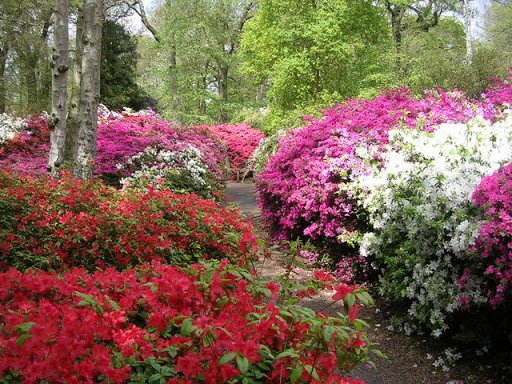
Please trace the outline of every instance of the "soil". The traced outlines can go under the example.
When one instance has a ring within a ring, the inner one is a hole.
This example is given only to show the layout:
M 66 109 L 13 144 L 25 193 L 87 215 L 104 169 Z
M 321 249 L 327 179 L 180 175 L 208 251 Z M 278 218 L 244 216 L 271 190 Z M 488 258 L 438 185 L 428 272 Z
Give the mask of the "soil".
M 464 357 L 447 371 L 434 367 L 433 362 L 442 355 L 447 346 L 417 337 L 411 337 L 390 330 L 389 312 L 390 304 L 372 292 L 372 296 L 377 300 L 375 306 L 365 308 L 359 316 L 371 325 L 366 332 L 375 347 L 386 355 L 388 359 L 381 359 L 375 358 L 376 369 L 369 366 L 359 366 L 351 372 L 351 376 L 364 380 L 368 384 L 487 384 L 512 384 L 512 366 L 499 363 L 491 356 L 477 357 L 473 351 L 463 353 Z M 261 212 L 256 201 L 256 187 L 251 180 L 242 183 L 228 183 L 225 199 L 225 205 L 238 207 L 243 215 L 254 224 L 256 235 L 268 244 L 272 244 L 264 227 Z M 275 258 L 265 259 L 256 265 L 257 272 L 263 279 L 270 279 L 285 273 L 284 266 L 286 262 L 283 255 L 277 253 Z M 328 295 L 320 295 L 302 304 L 313 309 L 322 309 L 332 303 Z M 331 305 L 329 311 L 332 316 L 341 309 Z

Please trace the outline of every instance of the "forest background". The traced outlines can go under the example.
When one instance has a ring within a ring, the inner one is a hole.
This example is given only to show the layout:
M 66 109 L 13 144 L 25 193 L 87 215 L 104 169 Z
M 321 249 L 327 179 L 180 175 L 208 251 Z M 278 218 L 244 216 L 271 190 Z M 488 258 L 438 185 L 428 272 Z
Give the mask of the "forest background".
M 495 77 L 506 78 L 512 57 L 512 1 L 426 0 L 364 1 L 324 0 L 318 1 L 274 0 L 156 0 L 148 1 L 128 0 L 124 1 L 105 1 L 107 15 L 103 26 L 101 72 L 101 101 L 111 109 L 151 107 L 169 119 L 182 124 L 207 124 L 231 122 L 245 122 L 270 133 L 278 129 L 300 126 L 305 115 L 313 115 L 320 109 L 353 97 L 373 97 L 385 88 L 409 87 L 416 96 L 432 88 L 460 89 L 477 98 Z M 0 6 L 0 111 L 18 114 L 35 113 L 51 110 L 52 16 L 55 4 L 53 0 L 4 0 Z M 71 0 L 71 36 L 76 28 L 75 12 L 80 2 Z M 73 63 L 73 38 L 71 41 L 71 64 Z

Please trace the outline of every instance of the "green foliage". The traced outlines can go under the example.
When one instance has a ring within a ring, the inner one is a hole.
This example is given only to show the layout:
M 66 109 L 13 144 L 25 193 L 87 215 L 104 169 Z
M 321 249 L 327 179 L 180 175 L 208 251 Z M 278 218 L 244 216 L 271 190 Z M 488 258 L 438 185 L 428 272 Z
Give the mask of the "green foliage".
M 160 108 L 167 118 L 185 124 L 212 124 L 220 121 L 225 122 L 239 110 L 252 104 L 246 100 L 255 99 L 255 91 L 248 83 L 247 78 L 240 75 L 238 54 L 241 29 L 255 6 L 249 1 L 231 1 L 213 2 L 204 0 L 191 2 L 184 0 L 168 1 L 157 9 L 155 20 L 161 39 L 160 43 L 144 40 L 140 40 L 143 53 L 139 67 L 143 74 L 143 87 L 158 98 Z
M 291 0 L 277 2 L 262 0 L 254 18 L 247 23 L 242 40 L 242 50 L 245 60 L 244 70 L 262 84 L 269 79 L 271 87 L 268 95 L 271 105 L 271 112 L 269 118 L 270 131 L 276 130 L 275 120 L 282 121 L 289 118 L 290 111 L 301 110 L 311 106 L 323 106 L 346 97 L 362 94 L 379 87 L 379 57 L 387 40 L 388 30 L 385 19 L 378 8 L 368 2 L 360 1 L 351 2 L 335 0 L 319 2 L 307 2 Z
M 127 107 L 137 110 L 143 109 L 147 105 L 148 96 L 136 83 L 137 74 L 136 71 L 138 56 L 136 39 L 127 32 L 123 26 L 111 20 L 106 20 L 103 25 L 101 69 L 101 85 L 100 98 L 103 103 L 111 109 L 120 109 Z

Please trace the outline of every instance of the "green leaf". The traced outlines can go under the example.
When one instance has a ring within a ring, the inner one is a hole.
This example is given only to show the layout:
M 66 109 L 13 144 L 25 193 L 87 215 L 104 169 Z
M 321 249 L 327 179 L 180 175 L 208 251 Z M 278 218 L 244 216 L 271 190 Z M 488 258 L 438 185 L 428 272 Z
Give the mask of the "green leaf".
M 305 369 L 311 376 L 311 377 L 319 382 L 321 381 L 315 368 L 309 365 L 305 365 Z
M 156 374 L 151 375 L 148 380 L 149 383 L 154 383 L 160 381 L 161 377 L 160 373 L 156 373 Z
M 237 360 L 236 358 L 237 365 L 242 375 L 244 375 L 248 372 L 250 364 L 247 358 L 243 355 L 237 355 Z
M 296 383 L 301 377 L 303 372 L 304 368 L 302 364 L 297 364 L 290 374 L 290 380 L 292 384 Z
M 197 327 L 193 327 L 192 324 L 193 320 L 190 318 L 186 318 L 188 319 L 184 320 L 182 324 L 181 323 L 180 334 L 183 336 L 188 336 L 192 334 L 192 333 L 196 328 Z
M 106 300 L 108 301 L 114 311 L 120 311 L 121 309 L 119 305 L 113 300 L 109 297 L 110 296 L 105 295 Z
M 234 359 L 237 355 L 237 353 L 235 352 L 229 352 L 224 355 L 219 359 L 218 363 L 219 367 L 221 365 L 223 365 Z
M 28 333 L 32 327 L 36 325 L 36 323 L 32 322 L 25 322 L 27 323 L 20 324 L 14 327 L 15 330 L 19 335 L 22 334 Z
M 32 337 L 31 336 L 29 333 L 26 333 L 19 336 L 16 342 L 16 346 L 19 347 L 21 347 L 26 340 Z
M 299 356 L 294 349 L 288 349 L 278 354 L 275 359 L 276 360 L 286 357 L 289 357 L 287 356 L 298 358 Z
M 346 306 L 350 309 L 354 304 L 356 299 L 354 294 L 348 294 L 345 299 L 345 302 Z

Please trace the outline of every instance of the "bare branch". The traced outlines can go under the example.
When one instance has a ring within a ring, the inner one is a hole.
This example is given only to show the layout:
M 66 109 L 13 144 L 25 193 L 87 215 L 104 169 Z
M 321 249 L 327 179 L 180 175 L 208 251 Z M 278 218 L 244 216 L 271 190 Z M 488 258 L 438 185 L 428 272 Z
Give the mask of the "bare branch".
M 129 7 L 131 9 L 140 17 L 142 22 L 146 28 L 150 31 L 154 38 L 157 42 L 161 42 L 161 39 L 159 35 L 157 30 L 151 25 L 148 18 L 143 4 L 142 1 L 138 0 L 133 0 L 129 1 L 126 1 L 126 3 Z

